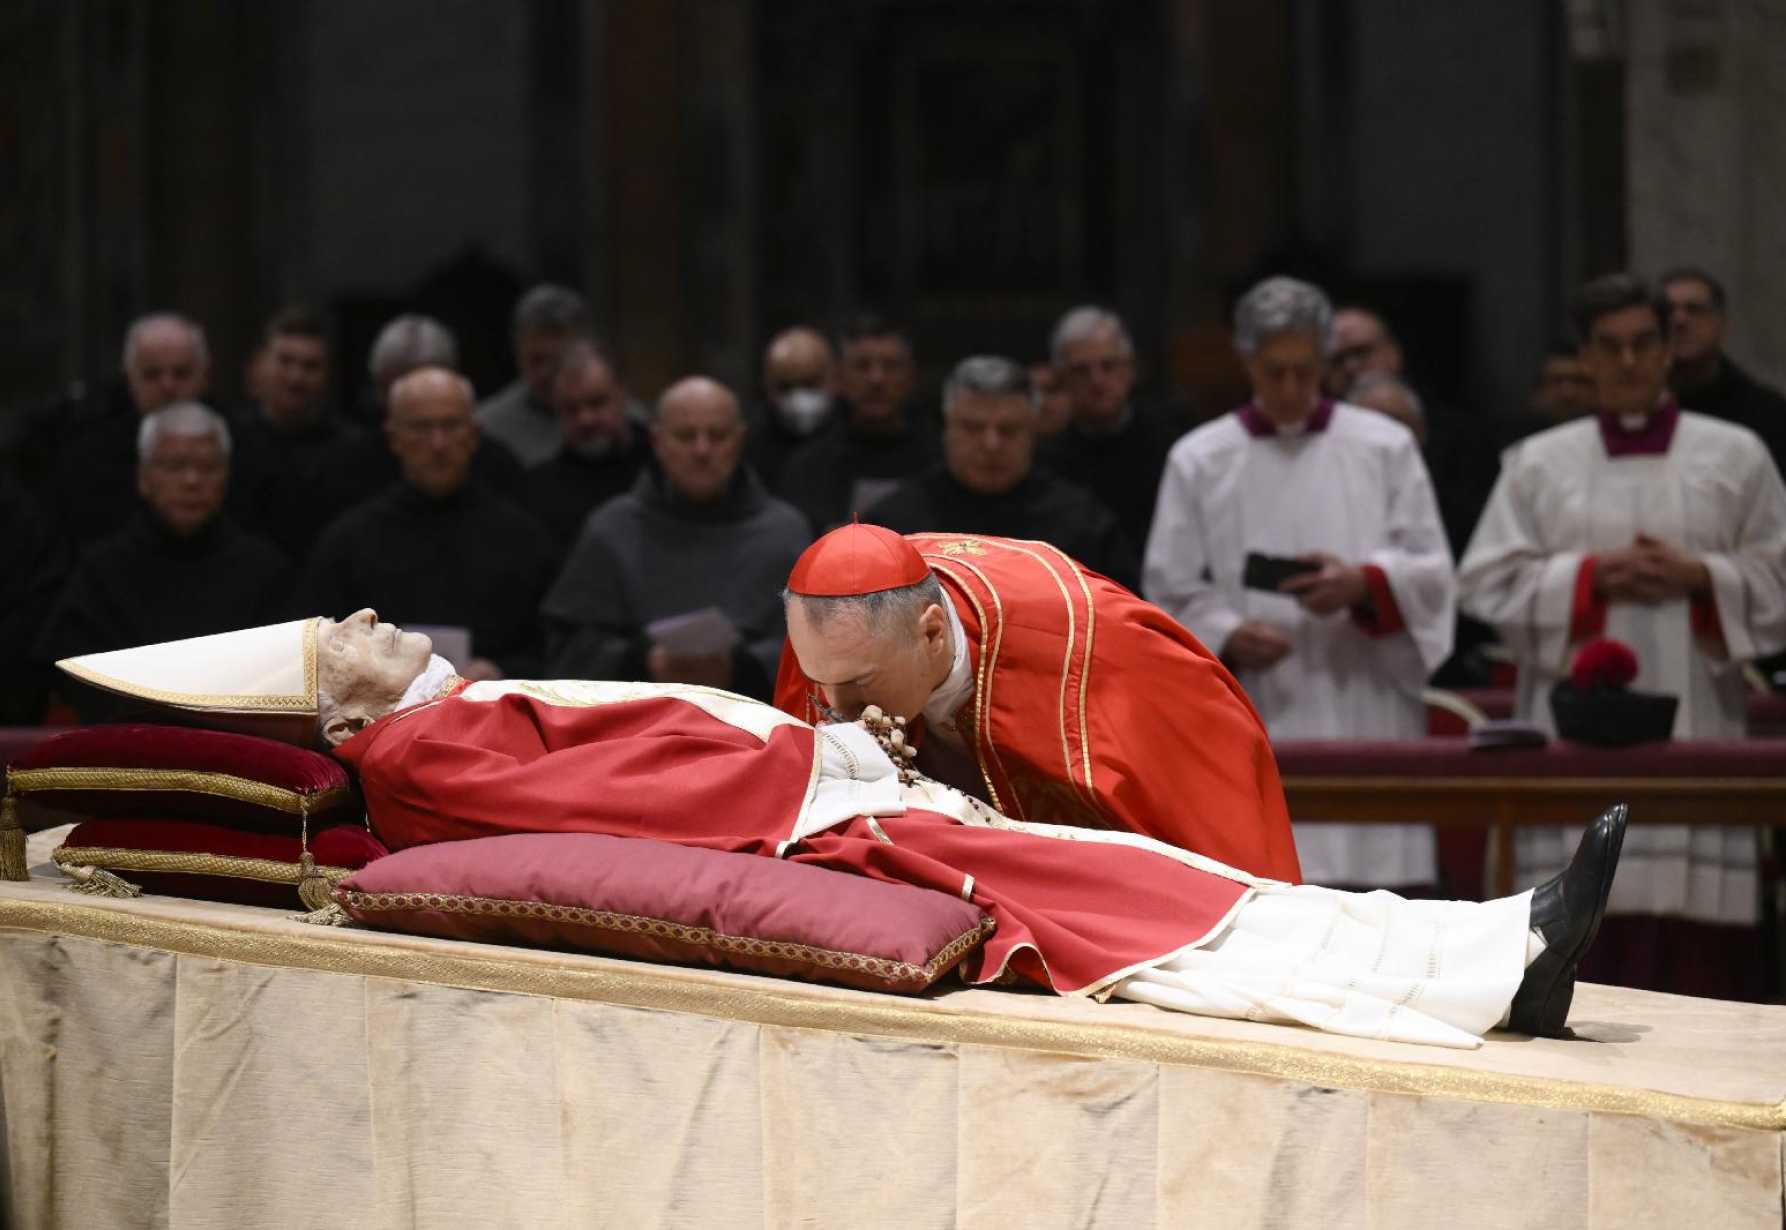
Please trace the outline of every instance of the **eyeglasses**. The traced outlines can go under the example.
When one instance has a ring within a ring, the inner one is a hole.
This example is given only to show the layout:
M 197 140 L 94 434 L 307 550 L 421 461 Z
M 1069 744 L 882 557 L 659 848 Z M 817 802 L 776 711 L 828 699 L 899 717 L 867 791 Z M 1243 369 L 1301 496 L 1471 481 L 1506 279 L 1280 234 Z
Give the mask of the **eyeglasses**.
M 201 478 L 214 477 L 226 471 L 227 463 L 220 460 L 178 459 L 156 459 L 147 463 L 148 468 L 158 473 L 176 477 L 182 474 L 189 473 Z

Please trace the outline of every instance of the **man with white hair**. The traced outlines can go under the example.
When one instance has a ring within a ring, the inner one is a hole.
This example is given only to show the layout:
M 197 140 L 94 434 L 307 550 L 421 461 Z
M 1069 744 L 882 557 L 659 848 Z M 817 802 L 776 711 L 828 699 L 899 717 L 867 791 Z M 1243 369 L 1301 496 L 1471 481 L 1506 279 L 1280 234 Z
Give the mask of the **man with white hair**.
M 301 589 L 312 609 L 348 609 L 373 605 L 406 622 L 467 629 L 470 654 L 459 662 L 468 677 L 491 678 L 538 671 L 539 642 L 536 612 L 556 562 L 550 536 L 530 514 L 478 480 L 472 460 L 481 452 L 470 382 L 443 367 L 426 365 L 392 382 L 384 429 L 400 480 L 367 493 L 352 507 L 317 506 L 315 516 L 333 520 L 318 539 Z
M 863 519 L 902 533 L 955 532 L 1045 540 L 1087 567 L 1133 589 L 1139 585 L 1139 558 L 1113 514 L 1088 492 L 1034 465 L 1039 409 L 1027 369 L 1009 358 L 977 355 L 959 362 L 943 388 L 944 463 L 906 482 L 866 512 Z
M 84 545 L 119 530 L 134 514 L 133 474 L 137 466 L 135 437 L 142 417 L 171 403 L 203 397 L 210 380 L 210 358 L 203 328 L 185 316 L 163 310 L 138 317 L 127 329 L 122 347 L 120 379 L 95 389 L 80 384 L 22 424 L 17 443 L 5 451 L 13 454 L 14 468 L 53 526 L 73 545 Z
M 1053 365 L 1071 406 L 1068 424 L 1040 446 L 1039 461 L 1059 476 L 1086 489 L 1113 512 L 1127 537 L 1139 551 L 1151 528 L 1158 489 L 1168 451 L 1189 425 L 1176 408 L 1137 405 L 1133 395 L 1138 373 L 1133 342 L 1120 315 L 1096 305 L 1081 305 L 1063 314 L 1052 334 L 1050 348 Z
M 1279 276 L 1253 286 L 1235 308 L 1236 345 L 1254 388 L 1251 402 L 1191 433 L 1171 450 L 1144 564 L 1143 592 L 1213 648 L 1236 673 L 1274 738 L 1415 738 L 1425 733 L 1422 684 L 1451 651 L 1455 603 L 1453 565 L 1427 473 L 1412 433 L 1385 415 L 1321 398 L 1321 375 L 1331 341 L 1333 311 L 1319 288 Z M 1318 883 L 1356 887 L 1431 888 L 1437 879 L 1433 835 L 1428 827 L 1297 825 L 1296 841 L 1305 876 Z
M 383 425 L 387 416 L 391 387 L 404 375 L 423 368 L 436 368 L 451 372 L 458 371 L 459 353 L 456 337 L 443 323 L 424 314 L 408 313 L 393 318 L 379 331 L 369 352 L 367 364 L 375 429 L 348 445 L 337 476 L 323 480 L 324 500 L 342 509 L 399 481 L 399 463 Z M 513 453 L 505 445 L 473 433 L 472 473 L 484 486 L 518 501 L 526 488 L 524 471 Z
M 46 665 L 72 652 L 175 640 L 278 619 L 288 613 L 293 580 L 290 562 L 267 541 L 239 530 L 222 512 L 230 475 L 231 433 L 222 417 L 195 401 L 177 401 L 146 414 L 138 424 L 136 489 L 143 506 L 123 528 L 93 544 L 83 553 L 44 624 L 35 656 Z M 73 697 L 84 719 L 108 712 L 92 693 Z

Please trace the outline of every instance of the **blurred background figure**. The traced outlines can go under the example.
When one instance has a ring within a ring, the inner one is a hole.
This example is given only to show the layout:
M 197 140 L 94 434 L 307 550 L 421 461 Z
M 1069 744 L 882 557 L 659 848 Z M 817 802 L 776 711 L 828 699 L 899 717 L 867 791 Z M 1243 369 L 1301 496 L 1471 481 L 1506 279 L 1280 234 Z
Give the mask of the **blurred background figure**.
M 1668 382 L 1683 407 L 1743 425 L 1756 433 L 1767 446 L 1777 468 L 1786 466 L 1786 398 L 1780 391 L 1755 379 L 1726 353 L 1727 303 L 1724 288 L 1712 275 L 1697 267 L 1680 267 L 1663 274 L 1660 284 L 1668 306 L 1673 357 Z
M 1424 446 L 1428 434 L 1424 407 L 1417 393 L 1399 377 L 1382 371 L 1369 371 L 1360 376 L 1347 390 L 1344 399 L 1348 403 L 1377 411 L 1398 422 L 1412 433 L 1419 444 Z
M 134 487 L 141 509 L 122 528 L 90 545 L 81 555 L 43 625 L 35 657 L 45 666 L 70 655 L 182 639 L 290 618 L 293 577 L 290 561 L 268 542 L 239 530 L 223 512 L 231 475 L 232 437 L 224 418 L 197 402 L 177 401 L 145 414 L 138 426 L 138 470 Z M 97 690 L 79 689 L 70 694 L 82 719 L 95 720 L 115 711 Z
M 510 385 L 478 405 L 476 415 L 484 435 L 505 445 L 524 467 L 539 464 L 557 454 L 561 441 L 558 416 L 553 406 L 552 382 L 565 348 L 574 341 L 592 338 L 593 322 L 587 302 L 575 292 L 563 286 L 544 284 L 531 288 L 515 305 L 511 330 L 518 375 Z
M 934 424 L 915 403 L 917 370 L 910 339 L 904 327 L 873 313 L 861 313 L 851 319 L 840 333 L 838 380 L 840 402 L 829 424 L 787 458 L 778 491 L 803 514 L 815 533 L 822 533 L 862 513 L 906 478 L 921 472 L 936 460 L 939 451 Z
M 589 339 L 579 339 L 563 349 L 549 385 L 560 441 L 550 457 L 528 469 L 523 502 L 555 537 L 561 554 L 576 542 L 591 511 L 631 488 L 648 456 L 644 435 L 629 419 L 627 391 L 613 367 L 612 358 Z
M 1053 364 L 1071 411 L 1066 426 L 1043 444 L 1042 462 L 1060 476 L 1085 488 L 1115 514 L 1128 541 L 1138 546 L 1146 541 L 1167 451 L 1186 428 L 1172 409 L 1136 406 L 1133 398 L 1137 373 L 1133 341 L 1121 317 L 1107 309 L 1088 305 L 1069 310 L 1057 323 L 1049 343 Z
M 1026 369 L 1008 358 L 978 355 L 961 361 L 950 375 L 943 389 L 944 463 L 904 483 L 862 515 L 864 520 L 903 533 L 936 531 L 1038 539 L 1051 543 L 1089 568 L 1133 589 L 1139 582 L 1138 555 L 1111 512 L 1085 490 L 1035 466 L 1037 403 Z
M 536 611 L 557 559 L 550 536 L 534 517 L 477 479 L 473 460 L 480 450 L 470 382 L 443 367 L 422 366 L 396 379 L 389 387 L 384 429 L 401 478 L 393 485 L 361 494 L 360 501 L 347 507 L 316 507 L 316 515 L 329 520 L 313 551 L 301 590 L 306 610 L 346 612 L 372 606 L 390 623 L 451 627 L 469 635 L 469 654 L 454 664 L 467 679 L 537 676 L 541 665 Z
M 794 326 L 775 335 L 764 350 L 761 367 L 762 401 L 751 420 L 747 442 L 747 459 L 765 485 L 776 488 L 789 455 L 832 422 L 837 398 L 837 361 L 829 341 L 818 331 L 806 326 Z
M 781 584 L 811 537 L 803 517 L 788 504 L 769 495 L 752 470 L 743 464 L 745 421 L 737 398 L 720 383 L 695 375 L 665 391 L 650 430 L 656 466 L 643 472 L 632 489 L 593 514 L 542 607 L 549 634 L 549 674 L 558 677 L 697 683 L 769 700 L 784 636 Z

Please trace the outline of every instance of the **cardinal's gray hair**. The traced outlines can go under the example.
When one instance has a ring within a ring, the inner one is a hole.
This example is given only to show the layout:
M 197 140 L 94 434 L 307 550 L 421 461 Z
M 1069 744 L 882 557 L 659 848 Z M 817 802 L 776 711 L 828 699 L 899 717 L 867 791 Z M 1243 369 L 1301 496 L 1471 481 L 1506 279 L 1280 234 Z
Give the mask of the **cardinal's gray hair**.
M 834 596 L 814 596 L 798 594 L 786 589 L 782 591 L 784 603 L 799 602 L 809 621 L 817 628 L 822 628 L 843 615 L 854 614 L 865 620 L 870 630 L 877 632 L 896 619 L 910 619 L 932 604 L 942 605 L 945 599 L 940 583 L 932 572 L 913 585 L 858 595 Z

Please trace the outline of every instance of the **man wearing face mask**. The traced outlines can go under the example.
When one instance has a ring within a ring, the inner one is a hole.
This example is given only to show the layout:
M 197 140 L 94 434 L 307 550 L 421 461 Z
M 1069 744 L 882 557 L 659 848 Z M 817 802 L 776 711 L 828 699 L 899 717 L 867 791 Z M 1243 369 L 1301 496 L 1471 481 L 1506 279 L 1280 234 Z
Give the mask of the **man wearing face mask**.
M 573 343 L 564 350 L 551 381 L 551 397 L 562 440 L 554 456 L 529 469 L 525 491 L 527 507 L 553 534 L 561 554 L 573 547 L 591 511 L 632 488 L 644 463 L 647 447 L 627 414 L 627 393 L 610 357 L 594 343 L 586 340 Z
M 765 349 L 762 366 L 763 403 L 752 416 L 746 447 L 747 461 L 765 484 L 773 490 L 780 481 L 782 469 L 791 453 L 831 421 L 837 391 L 835 354 L 824 336 L 810 327 L 796 326 L 779 332 Z

